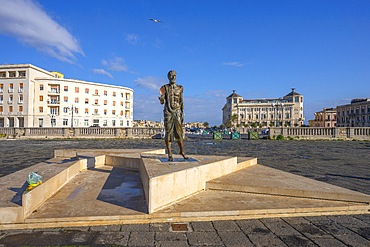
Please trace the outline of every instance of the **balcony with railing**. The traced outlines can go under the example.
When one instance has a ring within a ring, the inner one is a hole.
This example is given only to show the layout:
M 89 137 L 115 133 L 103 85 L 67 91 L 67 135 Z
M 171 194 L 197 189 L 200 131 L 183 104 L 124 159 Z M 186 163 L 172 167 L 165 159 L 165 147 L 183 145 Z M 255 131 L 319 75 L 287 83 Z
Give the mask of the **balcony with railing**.
M 60 94 L 60 89 L 58 88 L 51 88 L 48 92 L 48 94 Z
M 59 97 L 52 97 L 47 100 L 47 104 L 52 105 L 60 104 L 60 100 Z

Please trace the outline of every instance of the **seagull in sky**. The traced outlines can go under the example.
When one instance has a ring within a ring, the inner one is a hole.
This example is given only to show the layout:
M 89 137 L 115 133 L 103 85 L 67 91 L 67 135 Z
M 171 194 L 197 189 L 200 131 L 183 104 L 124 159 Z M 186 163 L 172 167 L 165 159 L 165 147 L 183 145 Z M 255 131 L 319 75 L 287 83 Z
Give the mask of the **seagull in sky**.
M 152 18 L 148 19 L 156 23 L 162 22 L 162 21 L 158 19 L 157 19 Z

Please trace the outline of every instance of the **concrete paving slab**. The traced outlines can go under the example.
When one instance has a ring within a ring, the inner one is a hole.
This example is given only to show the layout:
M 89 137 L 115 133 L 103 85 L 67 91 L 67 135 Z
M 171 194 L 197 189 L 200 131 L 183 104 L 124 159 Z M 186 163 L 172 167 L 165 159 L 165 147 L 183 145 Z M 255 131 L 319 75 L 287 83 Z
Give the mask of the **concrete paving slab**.
M 291 194 L 273 194 L 261 185 L 264 182 L 274 188 L 280 186 L 282 190 L 300 193 L 305 189 L 292 182 L 297 179 L 305 182 L 309 192 L 317 190 L 326 184 L 281 172 L 258 165 L 256 158 L 240 157 L 200 156 L 191 156 L 192 161 L 166 162 L 161 158 L 165 157 L 162 150 L 156 150 L 147 153 L 141 149 L 139 155 L 132 150 L 125 157 L 124 150 L 118 149 L 113 151 L 109 150 L 75 150 L 61 153 L 69 158 L 75 159 L 73 155 L 78 155 L 80 160 L 88 157 L 93 158 L 100 166 L 92 166 L 86 170 L 82 170 L 57 193 L 36 210 L 26 219 L 24 224 L 10 224 L 0 225 L 0 229 L 56 227 L 119 224 L 199 221 L 297 216 L 357 214 L 369 212 L 369 203 L 354 202 L 350 200 L 340 200 L 341 192 L 335 191 L 339 188 L 327 186 L 329 192 L 333 192 L 339 198 L 327 200 L 320 199 L 300 198 Z M 178 189 L 186 191 L 178 199 L 173 197 L 152 212 L 148 206 L 148 200 L 145 188 L 149 185 L 147 192 L 151 188 L 155 196 L 164 197 Z M 250 180 L 267 191 L 257 193 L 244 190 L 247 186 L 243 181 Z M 156 181 L 158 186 L 153 186 L 152 179 L 171 177 L 171 183 Z M 217 189 L 204 190 L 206 181 Z M 345 196 L 351 194 L 349 190 L 342 190 Z M 102 160 L 109 161 L 109 166 L 101 164 Z M 194 193 L 190 193 L 188 187 L 197 189 Z M 239 191 L 231 186 L 238 186 L 244 189 Z M 366 195 L 353 194 L 366 199 Z M 126 167 L 127 160 L 131 164 Z M 279 180 L 287 180 L 285 183 Z M 59 159 L 63 157 L 56 155 Z
M 258 164 L 242 170 L 207 182 L 207 189 L 224 190 L 252 193 L 257 193 L 275 195 L 292 196 L 297 197 L 344 201 L 361 202 L 370 203 L 370 196 L 362 193 L 343 188 L 326 183 L 296 175 Z

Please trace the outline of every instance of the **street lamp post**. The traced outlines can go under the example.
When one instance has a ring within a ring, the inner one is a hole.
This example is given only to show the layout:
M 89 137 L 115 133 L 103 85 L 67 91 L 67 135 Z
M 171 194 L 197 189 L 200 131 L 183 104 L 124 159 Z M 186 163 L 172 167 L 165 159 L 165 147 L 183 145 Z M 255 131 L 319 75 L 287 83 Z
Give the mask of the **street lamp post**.
M 72 104 L 72 106 L 67 108 L 69 110 L 71 110 L 71 128 L 73 128 L 74 114 L 73 116 L 75 108 Z

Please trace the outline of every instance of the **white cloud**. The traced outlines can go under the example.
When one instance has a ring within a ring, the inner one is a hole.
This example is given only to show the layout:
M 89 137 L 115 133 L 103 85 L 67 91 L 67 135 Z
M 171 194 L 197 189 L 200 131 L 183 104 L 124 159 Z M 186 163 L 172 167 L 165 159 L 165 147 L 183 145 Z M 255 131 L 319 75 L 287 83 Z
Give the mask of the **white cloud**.
M 230 66 L 238 67 L 242 67 L 246 65 L 245 63 L 241 63 L 236 61 L 232 62 L 224 62 L 223 65 Z
M 35 48 L 40 51 L 60 60 L 72 63 L 76 58 L 76 54 L 84 55 L 84 53 L 76 39 L 68 31 L 68 30 L 56 22 L 37 4 L 32 0 L 5 0 L 1 1 L 0 21 L 0 34 L 4 34 L 15 38 L 24 44 Z
M 112 80 L 113 78 L 113 77 L 110 73 L 103 69 L 93 69 L 93 73 L 95 74 L 99 74 L 107 76 L 111 78 Z
M 163 117 L 163 105 L 161 105 L 158 99 L 159 92 L 158 95 L 153 94 L 149 95 L 139 94 L 135 94 L 134 101 L 134 119 L 137 120 L 143 120 L 141 119 L 147 120 L 160 121 Z
M 158 93 L 161 86 L 161 84 L 165 84 L 160 82 L 162 81 L 162 80 L 158 78 L 150 76 L 142 78 L 138 78 L 134 81 L 136 85 L 140 86 L 141 87 L 150 89 L 154 91 L 158 91 Z
M 139 42 L 138 41 L 139 38 L 137 34 L 125 34 L 126 39 L 125 37 L 125 40 L 130 44 L 135 45 Z
M 129 72 L 128 66 L 125 63 L 123 59 L 124 58 L 119 57 L 115 57 L 113 58 L 108 60 L 104 59 L 102 61 L 102 65 L 104 65 L 108 70 L 113 71 L 118 71 Z

